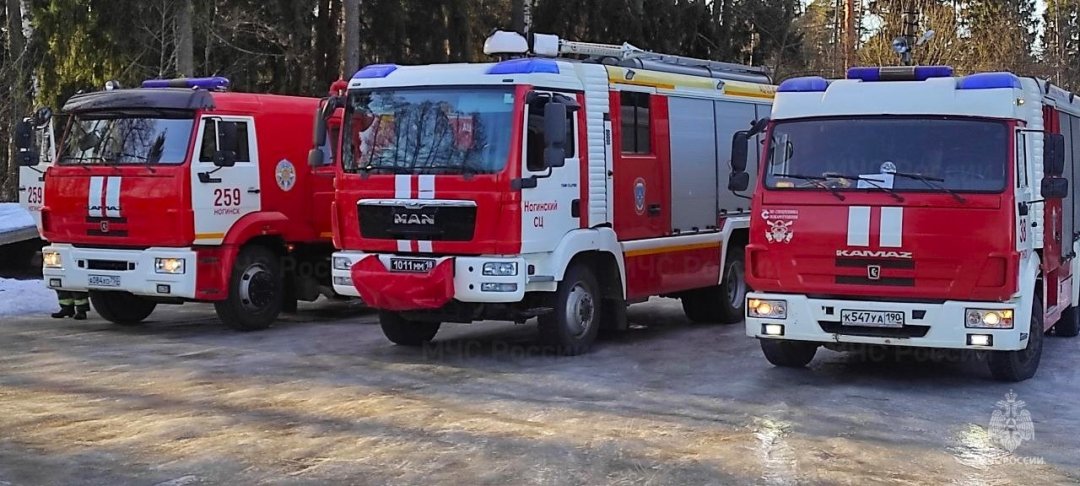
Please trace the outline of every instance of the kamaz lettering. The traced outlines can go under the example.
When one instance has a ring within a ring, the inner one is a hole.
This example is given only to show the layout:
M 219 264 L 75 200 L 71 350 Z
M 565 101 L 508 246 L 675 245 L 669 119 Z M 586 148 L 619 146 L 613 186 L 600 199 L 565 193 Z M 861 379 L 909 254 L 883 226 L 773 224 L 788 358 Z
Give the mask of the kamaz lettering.
M 876 258 L 888 258 L 909 259 L 913 258 L 912 252 L 885 251 L 883 250 L 836 250 L 836 257 L 853 257 Z

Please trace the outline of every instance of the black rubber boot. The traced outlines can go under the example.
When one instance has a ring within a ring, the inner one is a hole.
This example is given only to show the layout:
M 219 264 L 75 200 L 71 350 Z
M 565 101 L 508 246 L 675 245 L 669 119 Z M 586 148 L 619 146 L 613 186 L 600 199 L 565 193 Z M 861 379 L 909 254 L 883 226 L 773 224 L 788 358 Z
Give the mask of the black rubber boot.
M 62 305 L 60 311 L 54 313 L 50 316 L 55 319 L 60 319 L 68 317 L 71 317 L 76 315 L 75 309 L 73 305 Z
M 74 320 L 87 320 L 87 313 L 89 309 L 89 305 L 79 305 L 75 307 Z

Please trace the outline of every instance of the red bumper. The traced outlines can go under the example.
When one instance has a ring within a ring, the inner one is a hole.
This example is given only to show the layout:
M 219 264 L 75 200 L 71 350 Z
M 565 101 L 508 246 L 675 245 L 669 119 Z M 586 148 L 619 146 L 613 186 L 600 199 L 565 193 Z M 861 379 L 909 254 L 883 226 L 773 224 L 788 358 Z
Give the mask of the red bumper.
M 399 311 L 433 309 L 441 308 L 454 297 L 454 265 L 452 259 L 447 259 L 437 264 L 429 273 L 416 273 L 391 272 L 383 264 L 378 257 L 370 256 L 352 265 L 351 274 L 354 285 L 366 305 L 380 310 Z

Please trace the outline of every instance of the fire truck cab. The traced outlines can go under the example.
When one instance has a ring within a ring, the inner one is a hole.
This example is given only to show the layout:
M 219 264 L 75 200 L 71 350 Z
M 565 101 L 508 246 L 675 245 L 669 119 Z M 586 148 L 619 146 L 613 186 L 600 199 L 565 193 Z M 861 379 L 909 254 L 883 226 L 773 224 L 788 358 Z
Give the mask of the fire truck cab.
M 339 105 L 345 107 L 336 198 L 333 215 L 336 252 L 333 259 L 334 289 L 378 309 L 384 334 L 395 343 L 413 346 L 433 339 L 441 323 L 496 319 L 522 322 L 538 316 L 541 336 L 559 352 L 573 354 L 586 351 L 601 327 L 624 328 L 626 305 L 660 295 L 680 298 L 690 320 L 710 322 L 739 322 L 746 292 L 742 262 L 749 202 L 727 192 L 729 136 L 767 114 L 774 90 L 762 69 L 645 52 L 628 45 L 612 46 L 567 41 L 537 33 L 530 57 L 527 41 L 515 33 L 497 32 L 484 44 L 487 53 L 507 56 L 501 62 L 418 66 L 370 65 L 356 73 Z
M 778 366 L 805 366 L 819 347 L 896 346 L 985 351 L 993 377 L 1014 382 L 1034 376 L 1041 357 L 1044 333 L 1070 337 L 1078 334 L 1077 236 L 1080 201 L 1068 188 L 1080 173 L 1080 100 L 1047 82 L 1003 72 L 954 76 L 947 66 L 912 67 L 851 68 L 846 79 L 796 78 L 781 83 L 765 133 L 766 144 L 754 198 L 747 258 L 748 282 L 756 290 L 748 295 L 746 332 L 759 340 L 766 359 Z M 745 153 L 733 158 L 736 172 L 745 167 Z
M 62 108 L 68 119 L 55 165 L 46 171 L 41 233 L 51 244 L 42 250 L 44 279 L 54 289 L 89 292 L 94 309 L 109 322 L 134 325 L 149 316 L 157 305 L 192 301 L 213 302 L 222 322 L 241 331 L 268 327 L 282 311 L 295 307 L 296 300 L 315 300 L 321 294 L 330 295 L 329 260 L 332 249 L 329 207 L 333 194 L 333 168 L 305 166 L 319 99 L 229 92 L 226 78 L 196 78 L 173 80 L 149 80 L 138 89 L 114 89 L 75 95 Z M 34 167 L 39 160 L 29 149 L 21 162 Z

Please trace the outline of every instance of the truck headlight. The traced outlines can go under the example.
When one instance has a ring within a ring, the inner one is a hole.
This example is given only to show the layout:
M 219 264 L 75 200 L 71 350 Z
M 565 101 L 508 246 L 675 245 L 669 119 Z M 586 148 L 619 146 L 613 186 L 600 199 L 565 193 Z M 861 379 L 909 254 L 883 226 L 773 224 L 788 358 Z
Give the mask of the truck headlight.
M 62 268 L 62 261 L 61 256 L 59 252 L 51 251 L 42 252 L 43 266 L 46 268 L 58 269 Z
M 999 309 L 995 310 L 985 309 L 966 309 L 965 326 L 968 328 L 1010 329 L 1014 327 L 1014 312 L 1010 309 Z
M 333 269 L 338 270 L 350 270 L 352 265 L 352 261 L 348 258 L 344 257 L 332 257 L 332 263 Z
M 487 262 L 483 264 L 482 271 L 482 276 L 516 276 L 518 273 L 518 266 L 516 262 Z
M 181 258 L 155 258 L 155 272 L 159 274 L 185 274 L 185 260 Z
M 748 299 L 747 304 L 747 310 L 749 317 L 762 318 L 783 319 L 787 319 L 787 308 L 786 301 L 780 300 Z

